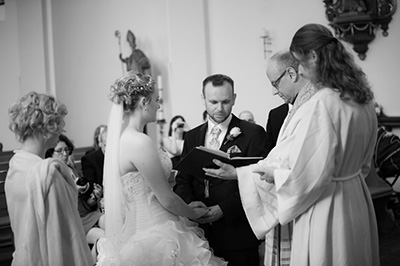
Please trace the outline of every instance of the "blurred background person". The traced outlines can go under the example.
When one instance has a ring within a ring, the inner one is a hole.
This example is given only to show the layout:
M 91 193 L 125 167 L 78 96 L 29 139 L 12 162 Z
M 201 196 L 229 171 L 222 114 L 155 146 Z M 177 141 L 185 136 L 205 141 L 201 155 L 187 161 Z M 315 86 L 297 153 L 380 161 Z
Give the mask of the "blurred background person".
M 255 123 L 255 121 L 253 113 L 247 110 L 244 110 L 246 111 L 242 111 L 239 115 L 239 118 L 243 120 L 247 121 L 251 123 Z
M 97 127 L 96 128 L 94 132 L 93 141 L 93 147 L 87 151 L 86 151 L 85 155 L 93 151 L 98 151 L 96 150 L 100 149 L 99 142 L 99 137 L 102 132 L 106 126 L 102 124 Z
M 182 116 L 178 115 L 172 118 L 170 122 L 170 128 L 169 126 L 168 136 L 164 138 L 163 142 L 164 148 L 167 153 L 171 159 L 173 166 L 173 170 L 179 161 L 180 161 L 183 147 L 183 141 L 184 133 L 190 129 L 185 120 Z
M 66 135 L 60 134 L 56 147 L 46 150 L 45 158 L 52 158 L 60 160 L 68 166 L 72 170 L 78 191 L 78 210 L 84 229 L 89 244 L 94 244 L 95 240 L 104 234 L 104 226 L 100 221 L 101 216 L 103 216 L 99 209 L 98 204 L 102 197 L 103 191 L 102 187 L 96 183 L 92 183 L 85 177 L 81 173 L 70 158 L 74 150 L 74 146 L 71 140 Z
M 71 140 L 65 135 L 61 134 L 58 140 L 57 145 L 53 148 L 48 149 L 45 154 L 45 158 L 53 158 L 58 159 L 65 163 L 68 167 L 70 167 L 73 172 L 76 178 L 83 176 L 79 168 L 76 166 L 74 162 L 73 155 L 72 155 L 75 148 Z
M 86 154 L 81 158 L 82 172 L 85 177 L 89 179 L 89 181 L 93 184 L 95 183 L 103 187 L 103 174 L 104 158 L 104 154 L 106 146 L 107 132 L 107 126 L 104 126 L 100 131 L 98 139 L 99 140 L 98 144 L 100 148 L 93 152 Z

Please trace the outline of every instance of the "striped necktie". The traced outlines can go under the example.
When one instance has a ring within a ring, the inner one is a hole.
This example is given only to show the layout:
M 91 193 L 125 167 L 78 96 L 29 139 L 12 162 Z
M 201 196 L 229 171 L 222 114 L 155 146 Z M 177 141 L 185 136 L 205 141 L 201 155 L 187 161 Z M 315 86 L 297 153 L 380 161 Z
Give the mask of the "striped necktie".
M 215 126 L 214 126 L 211 132 L 211 141 L 209 143 L 209 148 L 216 150 L 218 150 L 220 147 L 220 140 L 219 142 L 218 138 L 221 132 L 221 129 L 219 127 Z

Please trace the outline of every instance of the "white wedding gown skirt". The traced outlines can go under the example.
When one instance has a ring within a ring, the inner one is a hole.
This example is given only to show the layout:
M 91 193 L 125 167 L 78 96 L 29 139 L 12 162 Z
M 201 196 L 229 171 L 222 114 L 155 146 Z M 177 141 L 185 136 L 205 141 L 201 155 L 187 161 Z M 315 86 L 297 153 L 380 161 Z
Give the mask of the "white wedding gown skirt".
M 164 265 L 225 265 L 228 263 L 213 255 L 201 229 L 197 227 L 197 224 L 187 219 L 175 215 L 163 208 L 153 192 L 139 172 L 130 172 L 122 177 L 122 181 L 123 193 L 125 198 L 124 215 L 125 221 L 120 233 L 113 237 L 101 238 L 98 242 L 98 265 L 104 266 L 107 265 L 147 265 L 155 265 L 159 266 Z M 171 163 L 166 154 L 162 154 L 161 159 L 167 178 L 171 170 Z

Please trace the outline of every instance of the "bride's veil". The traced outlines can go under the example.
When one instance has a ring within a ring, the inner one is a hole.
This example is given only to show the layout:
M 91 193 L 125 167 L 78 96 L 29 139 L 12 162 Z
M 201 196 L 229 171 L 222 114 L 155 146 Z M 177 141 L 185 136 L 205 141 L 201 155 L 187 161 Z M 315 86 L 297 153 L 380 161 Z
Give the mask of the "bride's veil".
M 107 139 L 106 146 L 104 170 L 104 179 L 103 183 L 104 189 L 105 225 L 105 232 L 107 237 L 111 237 L 121 230 L 123 223 L 123 213 L 122 215 L 123 198 L 120 169 L 119 171 L 119 146 L 122 122 L 123 122 L 123 105 L 119 104 L 113 103 L 108 122 Z

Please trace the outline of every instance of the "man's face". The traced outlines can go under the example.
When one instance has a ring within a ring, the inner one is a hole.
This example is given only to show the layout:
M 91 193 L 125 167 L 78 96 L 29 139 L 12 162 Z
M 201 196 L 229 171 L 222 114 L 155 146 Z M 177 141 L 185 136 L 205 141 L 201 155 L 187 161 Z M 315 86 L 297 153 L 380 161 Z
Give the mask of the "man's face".
M 225 81 L 222 86 L 214 87 L 211 82 L 207 84 L 204 89 L 204 93 L 203 98 L 205 107 L 210 118 L 217 124 L 221 123 L 227 119 L 231 112 L 232 108 L 235 103 L 236 94 L 233 93 L 232 87 L 229 83 Z
M 103 153 L 104 154 L 105 154 L 106 148 L 107 132 L 106 130 L 105 133 L 104 131 L 101 135 L 100 133 L 99 140 L 99 146 L 101 149 Z
M 152 122 L 156 121 L 157 117 L 157 110 L 160 109 L 159 96 L 159 89 L 155 87 L 154 91 L 151 96 L 150 102 L 147 103 L 147 110 L 150 117 L 150 122 Z
M 273 95 L 277 94 L 283 99 L 285 103 L 293 103 L 294 98 L 296 94 L 295 93 L 294 86 L 297 86 L 294 82 L 290 77 L 290 72 L 295 70 L 291 68 L 282 69 L 274 62 L 270 62 L 267 68 L 267 76 L 270 81 L 272 85 L 272 91 Z

